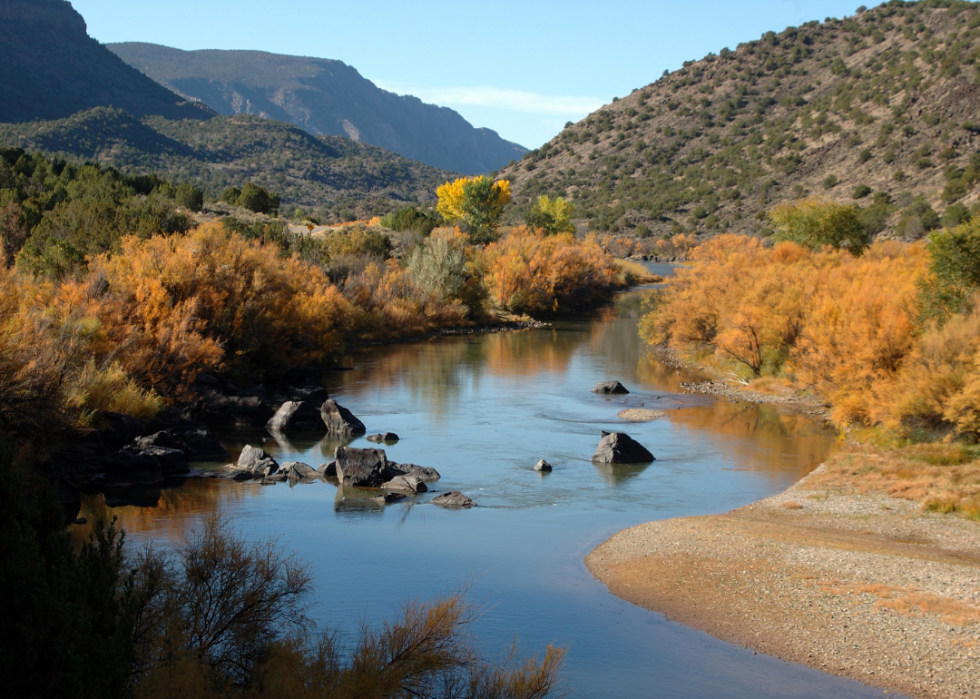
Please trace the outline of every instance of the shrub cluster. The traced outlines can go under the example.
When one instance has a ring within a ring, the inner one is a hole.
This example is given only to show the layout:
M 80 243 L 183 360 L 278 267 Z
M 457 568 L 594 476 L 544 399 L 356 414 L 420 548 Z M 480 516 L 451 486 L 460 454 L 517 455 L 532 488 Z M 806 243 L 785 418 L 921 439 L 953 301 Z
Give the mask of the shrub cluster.
M 651 302 L 651 310 L 641 321 L 641 332 L 650 343 L 664 343 L 748 380 L 777 376 L 800 388 L 812 388 L 831 405 L 833 418 L 839 426 L 881 424 L 905 431 L 950 431 L 974 437 L 980 436 L 980 314 L 975 301 L 980 280 L 976 272 L 980 224 L 969 223 L 933 234 L 928 245 L 889 241 L 873 243 L 860 257 L 829 247 L 815 251 L 787 241 L 766 249 L 757 239 L 723 234 L 695 250 L 691 256 L 693 266 L 679 270 L 674 281 Z

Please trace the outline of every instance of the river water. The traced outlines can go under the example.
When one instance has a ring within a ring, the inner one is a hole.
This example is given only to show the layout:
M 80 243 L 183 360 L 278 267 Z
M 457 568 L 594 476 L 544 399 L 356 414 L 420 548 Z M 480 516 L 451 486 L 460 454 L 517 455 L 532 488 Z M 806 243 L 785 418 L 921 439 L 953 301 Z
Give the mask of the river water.
M 435 467 L 442 475 L 434 490 L 461 490 L 479 503 L 473 510 L 452 511 L 426 504 L 432 492 L 383 507 L 329 483 L 266 486 L 193 478 L 173 489 L 145 493 L 141 502 L 111 508 L 132 542 L 174 543 L 209 512 L 220 511 L 245 533 L 275 538 L 311 564 L 316 586 L 314 615 L 325 627 L 355 632 L 359 624 L 395 616 L 406 599 L 429 598 L 464 587 L 483 610 L 473 630 L 490 657 L 519 641 L 522 651 L 539 652 L 550 642 L 567 648 L 567 686 L 576 697 L 757 699 L 772 697 L 879 698 L 884 692 L 725 643 L 617 599 L 589 574 L 582 561 L 589 550 L 619 529 L 656 519 L 722 512 L 781 491 L 814 468 L 834 450 L 834 435 L 811 421 L 772 408 L 680 394 L 679 382 L 693 377 L 663 366 L 648 356 L 636 330 L 642 293 L 632 292 L 600 320 L 556 323 L 552 328 L 433 339 L 417 343 L 365 349 L 347 358 L 351 369 L 327 372 L 324 379 L 330 395 L 360 418 L 371 432 L 392 431 L 402 440 L 386 448 L 390 460 Z M 296 439 L 277 443 L 267 432 L 238 430 L 219 434 L 234 458 L 245 444 L 262 444 L 278 461 L 299 460 L 314 466 L 331 459 L 336 442 Z M 589 461 L 603 430 L 625 431 L 653 451 L 658 461 L 646 466 L 596 466 Z M 648 423 L 624 423 L 616 413 L 640 405 L 668 412 L 668 417 Z M 589 392 L 597 381 L 620 379 L 633 392 L 628 396 L 602 397 Z M 551 474 L 538 474 L 531 467 L 542 457 L 555 466 Z M 84 505 L 89 512 L 105 506 L 101 496 L 91 496 Z M 360 437 L 352 446 L 374 446 Z

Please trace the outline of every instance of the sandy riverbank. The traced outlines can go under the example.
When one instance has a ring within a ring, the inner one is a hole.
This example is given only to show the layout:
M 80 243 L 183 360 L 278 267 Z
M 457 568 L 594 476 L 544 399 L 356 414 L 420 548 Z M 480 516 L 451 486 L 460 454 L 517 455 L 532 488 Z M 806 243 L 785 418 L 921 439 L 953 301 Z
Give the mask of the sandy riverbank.
M 652 522 L 617 533 L 587 556 L 586 565 L 617 596 L 723 639 L 836 674 L 919 697 L 940 698 L 980 697 L 980 523 L 953 516 L 922 512 L 916 503 L 879 494 L 864 494 L 820 484 L 820 477 L 807 477 L 782 494 L 726 514 Z

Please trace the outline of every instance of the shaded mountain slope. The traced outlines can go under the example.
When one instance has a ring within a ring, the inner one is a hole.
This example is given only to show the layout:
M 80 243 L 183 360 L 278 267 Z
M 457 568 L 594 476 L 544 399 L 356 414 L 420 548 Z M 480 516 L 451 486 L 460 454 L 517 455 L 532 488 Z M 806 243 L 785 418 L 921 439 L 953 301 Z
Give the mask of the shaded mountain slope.
M 776 202 L 812 196 L 865 206 L 866 225 L 874 232 L 917 238 L 949 210 L 952 221 L 977 204 L 980 188 L 980 8 L 976 3 L 929 0 L 917 3 L 894 1 L 843 20 L 813 22 L 705 57 L 593 113 L 500 175 L 513 181 L 518 211 L 541 193 L 572 197 L 580 214 L 599 230 L 665 235 L 682 231 L 766 233 L 765 211 Z
M 302 207 L 317 211 L 324 221 L 349 219 L 383 213 L 408 203 L 432 201 L 436 187 L 454 174 L 407 159 L 384 149 L 335 136 L 316 137 L 293 125 L 249 115 L 216 117 L 206 121 L 170 120 L 155 116 L 138 119 L 123 110 L 99 107 L 62 120 L 24 124 L 0 124 L 0 144 L 39 150 L 73 160 L 88 159 L 131 173 L 157 174 L 171 181 L 194 181 L 214 198 L 227 186 L 241 187 L 248 180 L 280 193 L 285 207 Z
M 224 115 L 246 113 L 291 122 L 316 135 L 339 135 L 386 148 L 406 157 L 449 170 L 471 174 L 496 170 L 527 152 L 525 148 L 501 138 L 492 130 L 473 127 L 454 110 L 423 103 L 416 97 L 398 95 L 382 90 L 341 61 L 273 54 L 255 51 L 229 51 L 213 50 L 185 51 L 147 43 L 118 43 L 107 47 L 128 63 L 155 80 L 189 98 L 198 99 Z
M 193 104 L 132 68 L 87 34 L 85 21 L 66 0 L 2 0 L 0 9 L 0 122 L 21 122 L 36 119 L 57 119 L 98 106 L 116 106 L 138 116 L 159 115 L 172 119 L 205 119 L 215 114 L 203 105 Z

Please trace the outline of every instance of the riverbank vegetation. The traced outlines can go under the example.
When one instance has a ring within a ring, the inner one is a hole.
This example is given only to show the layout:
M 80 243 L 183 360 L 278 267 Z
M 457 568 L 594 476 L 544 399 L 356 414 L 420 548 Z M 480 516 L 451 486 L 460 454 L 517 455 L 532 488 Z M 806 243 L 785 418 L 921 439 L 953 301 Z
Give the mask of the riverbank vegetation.
M 13 698 L 141 699 L 287 697 L 310 699 L 378 699 L 394 697 L 497 699 L 542 699 L 558 691 L 563 651 L 549 647 L 542 658 L 517 662 L 512 654 L 498 663 L 489 661 L 466 632 L 478 613 L 459 593 L 430 602 L 407 601 L 399 618 L 375 628 L 363 626 L 352 640 L 318 630 L 308 613 L 315 593 L 307 565 L 282 551 L 276 542 L 249 540 L 215 517 L 171 552 L 151 548 L 135 551 L 112 526 L 98 525 L 93 540 L 76 547 L 64 527 L 63 513 L 52 494 L 15 464 L 8 448 L 0 456 L 0 556 L 4 562 L 0 591 L 10 606 L 0 620 L 0 672 L 5 679 L 5 695 Z
M 831 419 L 841 428 L 886 428 L 915 441 L 949 436 L 976 440 L 980 435 L 980 393 L 975 382 L 980 346 L 980 315 L 975 294 L 979 288 L 980 217 L 932 235 L 928 242 L 910 244 L 888 239 L 849 251 L 818 243 L 834 241 L 814 238 L 811 248 L 803 245 L 809 239 L 792 233 L 800 218 L 813 217 L 813 202 L 803 202 L 795 212 L 781 207 L 775 221 L 787 225 L 786 241 L 769 245 L 758 239 L 733 235 L 721 235 L 691 252 L 692 266 L 680 270 L 668 289 L 653 298 L 640 330 L 651 344 L 665 343 L 685 356 L 761 390 L 815 391 L 829 406 Z

